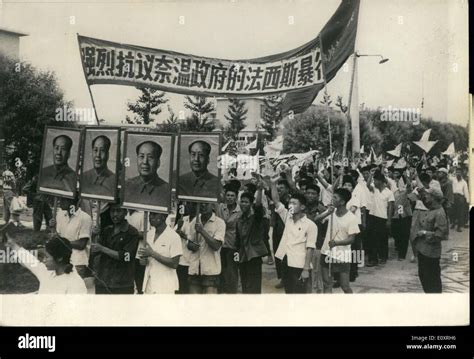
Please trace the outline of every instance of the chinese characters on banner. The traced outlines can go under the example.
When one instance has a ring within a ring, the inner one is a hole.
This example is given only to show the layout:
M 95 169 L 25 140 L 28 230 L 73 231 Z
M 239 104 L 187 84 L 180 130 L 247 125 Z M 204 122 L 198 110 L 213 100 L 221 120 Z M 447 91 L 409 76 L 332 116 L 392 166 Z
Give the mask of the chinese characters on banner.
M 200 57 L 172 52 L 110 42 L 86 37 L 78 36 L 79 43 L 84 71 L 88 84 L 118 84 L 136 86 L 152 87 L 178 93 L 203 95 L 236 95 L 269 94 L 279 92 L 286 92 L 324 83 L 321 54 L 319 43 L 304 54 L 294 57 L 266 63 L 226 60 Z

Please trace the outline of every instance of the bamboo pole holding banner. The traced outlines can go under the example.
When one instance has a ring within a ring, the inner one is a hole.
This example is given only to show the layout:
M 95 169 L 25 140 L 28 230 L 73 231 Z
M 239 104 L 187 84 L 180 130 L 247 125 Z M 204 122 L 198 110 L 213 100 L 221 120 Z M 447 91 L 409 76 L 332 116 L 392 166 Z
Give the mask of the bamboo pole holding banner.
M 94 112 L 96 119 L 97 125 L 100 126 L 100 121 L 97 112 L 94 99 L 92 94 L 90 86 L 87 79 L 85 67 L 84 69 L 84 63 L 82 57 L 80 45 L 79 40 L 79 35 L 77 32 L 76 34 L 78 42 L 79 53 L 81 60 L 81 64 L 83 69 L 83 73 L 85 78 L 88 90 L 91 100 Z

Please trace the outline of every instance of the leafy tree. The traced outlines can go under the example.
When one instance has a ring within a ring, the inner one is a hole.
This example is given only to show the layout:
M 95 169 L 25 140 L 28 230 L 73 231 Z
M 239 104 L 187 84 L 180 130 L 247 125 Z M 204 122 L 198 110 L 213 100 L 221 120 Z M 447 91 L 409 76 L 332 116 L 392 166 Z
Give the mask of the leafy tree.
M 143 124 L 147 125 L 156 120 L 154 116 L 159 115 L 162 111 L 161 106 L 169 100 L 165 98 L 165 92 L 159 92 L 159 90 L 150 88 L 140 88 L 141 94 L 135 103 L 130 103 L 130 101 L 127 105 L 128 111 L 132 112 L 134 115 L 133 119 L 127 116 L 126 121 L 127 123 L 138 124 Z
M 301 114 L 296 115 L 294 119 L 285 123 L 284 136 L 283 153 L 302 153 L 311 150 L 320 150 L 324 155 L 329 155 L 329 135 L 326 108 L 321 106 L 313 106 Z M 344 127 L 344 120 L 341 114 L 330 108 L 331 130 L 332 134 L 333 150 L 343 147 L 342 146 Z
M 184 131 L 207 132 L 212 131 L 215 127 L 214 121 L 208 116 L 215 111 L 215 107 L 213 101 L 207 101 L 207 98 L 202 96 L 185 96 L 184 107 L 192 112 L 191 117 L 187 118 L 185 123 L 182 128 Z
M 278 131 L 279 125 L 283 118 L 282 113 L 282 97 L 278 95 L 272 95 L 264 98 L 264 110 L 262 127 L 267 133 L 266 139 L 269 141 L 274 140 Z
M 230 103 L 228 109 L 228 115 L 224 115 L 224 116 L 230 124 L 226 128 L 226 138 L 236 140 L 238 135 L 241 130 L 245 128 L 246 115 L 248 111 L 245 107 L 245 102 L 242 100 L 237 98 L 231 99 L 233 98 L 229 99 Z
M 180 124 L 178 120 L 178 117 L 172 109 L 168 104 L 167 108 L 168 108 L 169 115 L 166 121 L 166 122 L 158 124 L 156 126 L 159 131 L 164 132 L 176 133 L 178 132 L 180 128 Z
M 19 158 L 27 168 L 26 181 L 32 178 L 39 170 L 40 160 L 44 130 L 46 125 L 77 127 L 77 123 L 71 120 L 55 121 L 58 111 L 72 107 L 72 103 L 65 101 L 54 73 L 49 71 L 40 71 L 27 63 L 23 63 L 18 67 L 16 61 L 0 55 L 0 126 L 2 127 L 5 140 L 5 157 L 6 165 L 11 169 L 15 168 L 16 159 Z

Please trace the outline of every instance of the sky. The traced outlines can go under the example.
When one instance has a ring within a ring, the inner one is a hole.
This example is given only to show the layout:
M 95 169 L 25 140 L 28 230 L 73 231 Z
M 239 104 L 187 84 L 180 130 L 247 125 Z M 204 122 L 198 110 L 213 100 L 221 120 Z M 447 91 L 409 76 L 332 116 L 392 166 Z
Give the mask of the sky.
M 24 1 L 0 0 L 0 26 L 30 34 L 20 40 L 21 60 L 30 62 L 39 69 L 54 71 L 67 100 L 72 100 L 76 108 L 91 108 L 91 101 L 82 70 L 76 34 L 114 41 L 210 57 L 229 59 L 240 59 L 260 57 L 293 49 L 314 38 L 338 7 L 340 0 L 278 0 L 120 1 L 102 0 Z M 358 86 L 359 102 L 370 108 L 419 108 L 424 97 L 423 115 L 434 119 L 466 126 L 469 118 L 468 83 L 468 33 L 467 0 L 361 0 L 356 49 L 360 54 L 380 54 L 390 60 L 380 65 L 378 57 L 360 57 L 358 63 Z M 125 118 L 127 102 L 137 99 L 138 91 L 132 87 L 112 85 L 95 85 L 91 87 L 99 117 L 111 124 L 118 124 Z M 340 95 L 346 103 L 349 95 L 351 60 L 346 65 L 328 85 L 328 92 L 334 98 Z M 169 103 L 175 113 L 182 112 L 184 96 L 168 93 Z M 164 121 L 168 115 L 165 109 L 158 121 Z M 314 103 L 320 103 L 322 96 L 320 92 Z

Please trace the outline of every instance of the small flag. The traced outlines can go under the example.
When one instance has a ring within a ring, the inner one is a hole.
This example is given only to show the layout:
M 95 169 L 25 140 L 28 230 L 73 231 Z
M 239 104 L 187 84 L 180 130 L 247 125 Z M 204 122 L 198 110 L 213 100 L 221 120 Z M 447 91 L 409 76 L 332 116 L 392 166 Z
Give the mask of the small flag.
M 442 154 L 444 155 L 453 156 L 455 153 L 455 149 L 454 142 L 452 142 L 448 147 Z
M 423 134 L 420 140 L 418 141 L 413 141 L 414 145 L 415 144 L 422 149 L 425 153 L 429 153 L 429 152 L 437 142 L 438 141 L 429 141 L 429 137 L 431 132 L 431 129 L 427 129 Z
M 398 158 L 402 155 L 401 154 L 402 143 L 398 144 L 400 145 L 397 145 L 395 149 L 390 151 L 387 151 L 387 153 L 395 157 L 399 157 Z

